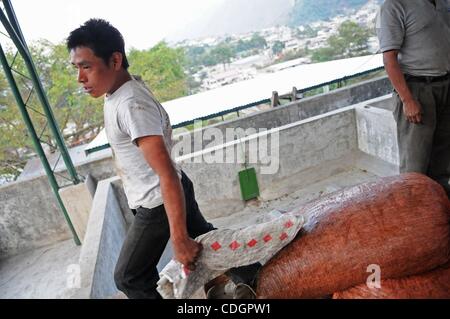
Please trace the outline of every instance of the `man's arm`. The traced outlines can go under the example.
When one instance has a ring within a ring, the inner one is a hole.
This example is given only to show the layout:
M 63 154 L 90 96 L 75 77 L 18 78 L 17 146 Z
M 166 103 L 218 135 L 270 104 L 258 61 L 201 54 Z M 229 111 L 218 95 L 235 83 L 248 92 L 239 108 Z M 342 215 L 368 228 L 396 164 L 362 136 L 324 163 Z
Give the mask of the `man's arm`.
M 183 189 L 176 171 L 166 147 L 162 136 L 153 135 L 139 138 L 135 141 L 141 150 L 147 162 L 159 177 L 163 200 L 169 223 L 175 258 L 176 259 L 191 270 L 195 270 L 195 262 L 202 248 L 202 245 L 190 238 L 187 230 L 185 201 Z
M 395 89 L 399 95 L 403 103 L 403 110 L 405 115 L 410 122 L 418 124 L 422 122 L 421 107 L 419 102 L 415 100 L 406 82 L 398 61 L 398 50 L 391 50 L 383 53 L 383 60 L 386 71 L 391 82 Z

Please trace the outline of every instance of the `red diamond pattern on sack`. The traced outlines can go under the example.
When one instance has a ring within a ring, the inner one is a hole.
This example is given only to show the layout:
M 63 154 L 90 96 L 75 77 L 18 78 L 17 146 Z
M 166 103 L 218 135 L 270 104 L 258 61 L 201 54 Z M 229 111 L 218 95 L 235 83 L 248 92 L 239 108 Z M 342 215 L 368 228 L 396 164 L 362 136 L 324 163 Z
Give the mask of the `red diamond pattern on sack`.
M 254 239 L 251 240 L 251 241 L 247 243 L 247 246 L 252 247 L 254 247 L 257 243 L 258 242 Z
M 282 241 L 286 239 L 288 236 L 284 231 L 280 236 L 281 237 L 279 237 L 281 241 L 282 239 Z
M 237 241 L 233 241 L 229 246 L 233 251 L 237 249 L 241 246 Z
M 217 241 L 211 245 L 211 248 L 216 251 L 217 251 L 222 247 Z
M 268 241 L 272 240 L 272 237 L 269 233 L 268 235 L 266 235 L 263 239 L 265 243 L 270 242 Z
M 294 225 L 292 221 L 290 220 L 287 222 L 286 222 L 284 226 L 286 227 L 284 228 L 290 228 Z

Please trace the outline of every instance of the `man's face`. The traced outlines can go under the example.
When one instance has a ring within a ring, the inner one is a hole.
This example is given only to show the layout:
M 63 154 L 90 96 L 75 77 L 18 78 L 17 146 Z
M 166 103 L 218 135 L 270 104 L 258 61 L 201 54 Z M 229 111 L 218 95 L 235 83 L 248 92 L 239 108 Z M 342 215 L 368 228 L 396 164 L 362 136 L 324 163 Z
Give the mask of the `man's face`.
M 104 60 L 96 56 L 95 55 L 92 49 L 85 47 L 78 47 L 70 51 L 70 61 L 78 71 L 78 82 L 81 83 L 86 93 L 90 94 L 92 97 L 97 98 L 102 96 L 110 91 L 114 85 L 115 81 L 116 73 L 113 67 L 105 64 Z

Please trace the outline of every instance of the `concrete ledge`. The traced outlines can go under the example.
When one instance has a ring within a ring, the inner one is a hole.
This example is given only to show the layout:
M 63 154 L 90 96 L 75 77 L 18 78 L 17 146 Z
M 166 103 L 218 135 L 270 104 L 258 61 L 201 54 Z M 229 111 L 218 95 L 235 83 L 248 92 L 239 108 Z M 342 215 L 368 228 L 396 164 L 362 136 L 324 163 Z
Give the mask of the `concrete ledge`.
M 335 172 L 340 172 L 355 164 L 354 154 L 358 149 L 355 111 L 353 107 L 348 107 L 277 128 L 216 147 L 179 158 L 182 167 L 194 182 L 197 200 L 204 215 L 208 218 L 217 218 L 226 216 L 241 210 L 246 206 L 241 196 L 238 179 L 238 172 L 245 168 L 244 159 L 249 159 L 251 146 L 261 142 L 264 136 L 268 137 L 268 148 L 267 153 L 259 158 L 257 162 L 248 162 L 247 167 L 252 167 L 256 169 L 262 201 L 272 199 L 283 195 L 294 189 L 300 188 L 307 183 L 312 183 L 324 178 Z M 237 154 L 239 160 L 232 163 L 204 163 L 204 158 L 220 151 L 224 154 Z M 267 170 L 266 162 L 272 165 L 271 161 L 279 160 L 279 167 L 273 172 L 269 174 L 264 174 L 263 170 Z M 279 149 L 275 147 L 277 141 L 272 137 L 278 135 Z
M 112 178 L 112 182 L 111 182 L 116 198 L 117 199 L 122 213 L 126 223 L 127 229 L 131 224 L 134 218 L 133 214 L 130 208 L 129 207 L 125 192 L 123 186 L 123 184 L 120 178 Z
M 358 146 L 361 151 L 379 158 L 382 160 L 395 165 L 399 165 L 397 134 L 396 123 L 394 118 L 392 112 L 383 108 L 373 107 L 369 104 L 355 107 L 358 136 Z M 375 101 L 379 104 L 390 101 L 389 97 Z
M 17 255 L 38 248 L 50 245 L 54 243 L 72 238 L 72 235 L 68 227 L 61 211 L 56 201 L 55 196 L 48 182 L 47 176 L 43 176 L 26 182 L 15 182 L 0 186 L 0 259 Z
M 75 289 L 69 296 L 73 298 L 107 298 L 118 293 L 113 277 L 115 265 L 123 242 L 126 234 L 126 224 L 118 202 L 115 195 L 111 184 L 119 178 L 115 177 L 99 182 L 94 199 L 84 242 L 80 255 L 81 283 L 81 288 Z
M 72 236 L 65 219 L 57 202 L 46 175 L 32 177 L 0 186 L 0 259 L 12 256 L 72 238 Z M 77 172 L 84 176 L 91 175 L 94 190 L 98 181 L 116 175 L 109 149 L 109 156 L 103 154 L 102 158 L 85 164 L 77 168 Z M 58 177 L 58 184 L 63 185 L 68 182 Z
M 129 226 L 126 221 L 117 195 L 116 190 L 120 190 L 122 184 L 119 177 L 115 177 L 99 182 L 93 203 L 84 243 L 81 250 L 79 260 L 81 279 L 81 287 L 73 289 L 67 290 L 65 294 L 65 298 L 88 299 L 98 299 L 111 298 L 119 293 L 114 281 L 114 270 L 124 240 Z M 171 243 L 169 242 L 157 266 L 159 272 L 169 262 L 172 257 Z M 131 213 L 126 206 L 127 213 Z M 129 221 L 132 222 L 132 215 Z
M 249 128 L 253 128 L 258 129 L 263 128 L 270 129 L 293 123 L 323 114 L 382 96 L 392 92 L 392 87 L 388 78 L 385 76 L 359 83 L 329 92 L 306 98 L 274 108 L 264 111 L 260 111 L 250 115 L 208 126 L 194 132 L 188 132 L 179 134 L 174 137 L 174 142 L 185 140 L 193 141 L 194 134 L 202 136 L 206 129 L 216 129 L 221 131 L 224 136 L 227 128 L 241 128 L 245 130 Z M 192 142 L 190 148 L 191 152 L 199 151 L 211 144 L 218 145 L 222 144 L 204 139 L 201 145 L 196 145 Z M 189 153 L 182 150 L 178 155 L 184 155 Z
M 89 218 L 89 214 L 92 207 L 92 203 L 95 192 L 95 188 L 94 183 L 90 175 L 88 175 L 85 182 L 75 185 L 63 188 L 58 191 L 74 228 L 81 242 L 83 243 Z

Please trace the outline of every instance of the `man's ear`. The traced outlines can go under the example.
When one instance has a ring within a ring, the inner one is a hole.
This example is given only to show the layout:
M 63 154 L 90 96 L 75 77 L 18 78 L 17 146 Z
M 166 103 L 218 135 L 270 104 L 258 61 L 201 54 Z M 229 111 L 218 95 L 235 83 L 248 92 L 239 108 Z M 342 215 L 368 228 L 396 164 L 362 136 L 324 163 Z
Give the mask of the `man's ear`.
M 111 63 L 114 70 L 119 71 L 122 67 L 123 55 L 119 52 L 114 52 L 111 58 Z

